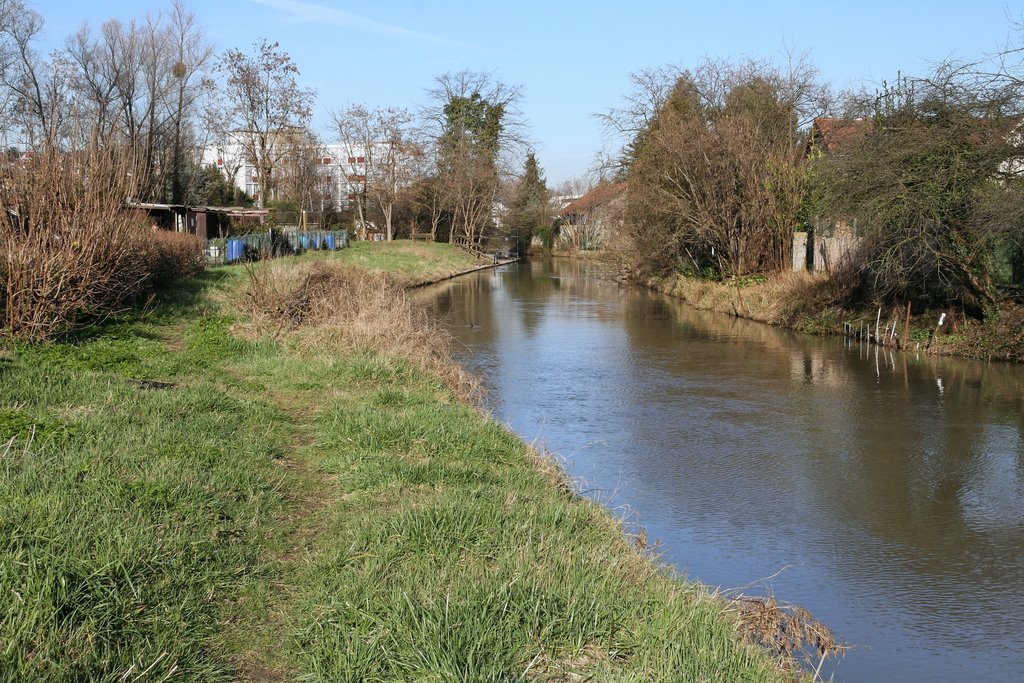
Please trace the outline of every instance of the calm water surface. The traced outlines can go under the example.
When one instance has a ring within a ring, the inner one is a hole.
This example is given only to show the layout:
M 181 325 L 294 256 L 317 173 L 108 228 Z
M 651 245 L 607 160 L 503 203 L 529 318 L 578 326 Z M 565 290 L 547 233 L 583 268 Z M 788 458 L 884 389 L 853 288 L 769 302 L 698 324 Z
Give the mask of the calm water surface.
M 562 458 L 587 491 L 662 541 L 663 558 L 703 583 L 775 596 L 807 607 L 856 648 L 832 668 L 836 681 L 858 682 L 900 680 L 959 681 L 1021 680 L 1024 670 L 1024 378 L 1021 368 L 921 357 L 831 340 L 810 338 L 729 317 L 696 311 L 667 298 L 592 278 L 576 261 L 532 261 L 464 277 L 423 292 L 426 300 L 460 340 L 460 360 L 486 380 L 491 412 L 527 440 L 537 439 Z

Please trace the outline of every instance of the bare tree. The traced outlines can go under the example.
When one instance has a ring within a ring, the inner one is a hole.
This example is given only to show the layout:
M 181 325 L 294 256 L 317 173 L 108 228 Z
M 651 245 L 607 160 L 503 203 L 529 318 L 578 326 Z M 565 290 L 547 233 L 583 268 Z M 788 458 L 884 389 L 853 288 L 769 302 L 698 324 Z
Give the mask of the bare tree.
M 316 214 L 318 222 L 323 214 L 325 202 L 330 193 L 331 173 L 325 163 L 327 152 L 316 134 L 309 129 L 300 134 L 290 136 L 288 152 L 281 165 L 279 184 L 283 197 L 294 201 L 301 218 L 307 213 Z
M 196 106 L 213 86 L 206 71 L 212 62 L 214 52 L 211 44 L 205 39 L 202 29 L 198 24 L 194 13 L 188 11 L 181 0 L 175 0 L 170 13 L 168 38 L 173 62 L 171 72 L 175 82 L 172 116 L 174 129 L 173 142 L 173 157 L 171 169 L 171 202 L 178 203 L 184 201 L 186 182 L 183 176 L 189 168 L 196 169 L 198 165 L 193 158 L 192 163 L 187 163 L 186 156 L 199 148 L 195 141 L 189 145 L 190 121 L 194 118 Z
M 345 186 L 349 191 L 348 201 L 355 203 L 356 234 L 365 239 L 367 224 L 367 206 L 369 189 L 367 169 L 373 162 L 375 133 L 374 114 L 364 106 L 356 105 L 333 114 L 335 129 L 344 151 L 343 158 L 339 160 L 345 174 Z
M 299 87 L 297 80 L 300 71 L 289 55 L 279 49 L 279 43 L 270 43 L 264 39 L 255 45 L 255 55 L 249 55 L 235 49 L 228 50 L 221 59 L 219 68 L 226 78 L 223 93 L 231 106 L 226 121 L 225 132 L 240 142 L 256 171 L 260 183 L 259 200 L 261 207 L 275 197 L 275 172 L 288 150 L 289 139 L 302 133 L 311 115 L 316 93 L 311 89 Z
M 437 139 L 419 129 L 415 143 L 422 154 L 412 157 L 415 164 L 415 189 L 413 193 L 413 201 L 417 208 L 428 216 L 432 241 L 437 241 L 440 237 L 439 232 L 446 210 L 449 194 L 446 176 L 438 172 L 437 164 L 439 157 L 436 149 Z
M 142 198 L 182 202 L 197 165 L 196 152 L 199 145 L 196 137 L 197 102 L 211 89 L 208 71 L 213 53 L 193 15 L 177 0 L 169 13 L 146 17 L 144 22 L 111 20 L 103 23 L 95 37 L 86 24 L 68 39 L 63 53 L 74 68 L 74 90 L 77 117 L 88 123 L 86 133 L 98 140 L 106 140 L 128 145 L 141 160 L 139 190 Z
M 393 217 L 394 207 L 399 197 L 399 193 L 413 181 L 417 170 L 417 159 L 423 155 L 422 148 L 414 141 L 411 129 L 412 117 L 407 110 L 395 108 L 377 109 L 374 119 L 376 139 L 372 156 L 368 156 L 366 172 L 369 192 L 379 207 L 384 218 L 386 239 L 391 242 L 394 234 Z
M 632 122 L 648 121 L 623 150 L 623 165 L 628 168 L 629 204 L 627 227 L 634 247 L 636 264 L 654 270 L 671 268 L 681 263 L 710 269 L 724 276 L 782 270 L 789 262 L 793 228 L 803 195 L 805 126 L 828 104 L 827 89 L 817 82 L 814 68 L 800 61 L 781 68 L 755 60 L 736 64 L 707 61 L 692 71 L 677 73 L 667 96 L 664 85 L 648 76 L 638 81 L 649 91 L 633 100 L 660 104 L 652 116 L 630 108 L 618 129 L 628 131 Z
M 71 117 L 71 105 L 69 96 L 71 81 L 67 62 L 57 53 L 48 60 L 40 58 L 33 45 L 43 28 L 43 17 L 19 0 L 7 0 L 0 12 L 5 20 L 0 26 L 0 52 L 3 62 L 0 71 L 4 88 L 9 92 L 10 118 L 20 130 L 25 144 L 37 148 L 56 143 L 67 130 L 67 125 Z
M 430 93 L 433 103 L 424 113 L 437 139 L 437 172 L 445 178 L 446 203 L 453 222 L 452 231 L 470 244 L 480 240 L 489 221 L 501 178 L 514 174 L 515 161 L 524 147 L 523 122 L 517 108 L 522 89 L 495 80 L 490 74 L 463 71 L 438 77 Z

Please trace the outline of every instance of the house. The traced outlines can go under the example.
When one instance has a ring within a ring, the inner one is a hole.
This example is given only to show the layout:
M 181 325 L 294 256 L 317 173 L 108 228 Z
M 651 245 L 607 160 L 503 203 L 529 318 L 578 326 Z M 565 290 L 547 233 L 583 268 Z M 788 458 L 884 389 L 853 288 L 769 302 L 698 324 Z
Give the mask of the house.
M 862 118 L 849 118 L 819 117 L 814 120 L 806 145 L 805 154 L 809 157 L 815 154 L 840 153 L 847 151 L 863 138 L 866 133 L 870 131 L 872 124 L 871 120 Z
M 804 270 L 831 271 L 852 258 L 859 241 L 856 231 L 856 221 L 827 221 L 814 217 L 813 232 L 794 232 L 792 263 L 793 270 L 798 271 Z M 831 154 L 841 154 L 849 151 L 870 131 L 872 123 L 869 119 L 853 118 L 819 117 L 813 122 L 805 148 L 805 155 L 810 158 Z
M 603 182 L 575 200 L 565 205 L 558 214 L 561 219 L 557 246 L 579 250 L 597 249 L 603 245 L 612 233 L 622 225 L 627 186 L 626 182 Z

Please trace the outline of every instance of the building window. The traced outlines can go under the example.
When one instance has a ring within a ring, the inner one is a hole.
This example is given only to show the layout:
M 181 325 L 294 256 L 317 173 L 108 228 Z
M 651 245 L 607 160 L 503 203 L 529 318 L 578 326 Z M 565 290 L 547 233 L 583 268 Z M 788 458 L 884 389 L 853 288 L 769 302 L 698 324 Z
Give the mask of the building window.
M 359 164 L 365 163 L 365 157 L 361 156 L 357 158 L 357 163 L 361 163 Z
M 356 163 L 356 158 L 351 156 L 349 157 L 348 158 L 348 162 L 349 164 L 353 164 Z

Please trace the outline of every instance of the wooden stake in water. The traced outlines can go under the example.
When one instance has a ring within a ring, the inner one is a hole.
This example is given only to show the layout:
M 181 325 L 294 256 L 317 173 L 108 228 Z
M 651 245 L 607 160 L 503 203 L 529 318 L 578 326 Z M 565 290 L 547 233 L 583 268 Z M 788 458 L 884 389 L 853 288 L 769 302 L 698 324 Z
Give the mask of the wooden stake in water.
M 906 307 L 906 319 L 904 336 L 903 343 L 904 348 L 909 347 L 910 337 L 909 339 L 910 331 L 910 322 L 911 308 L 911 304 L 908 300 Z
M 879 330 L 880 320 L 881 308 L 880 306 L 876 319 L 876 324 L 874 336 L 876 343 L 878 342 L 879 338 Z

